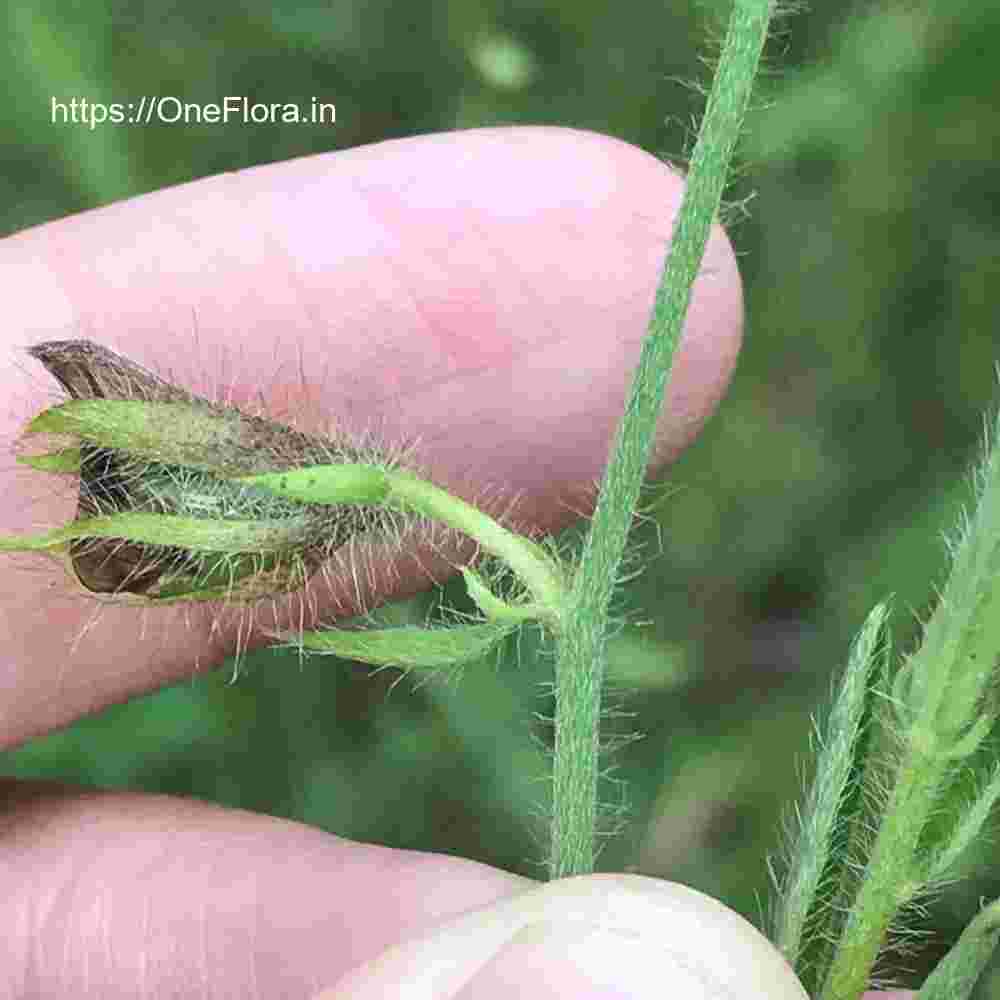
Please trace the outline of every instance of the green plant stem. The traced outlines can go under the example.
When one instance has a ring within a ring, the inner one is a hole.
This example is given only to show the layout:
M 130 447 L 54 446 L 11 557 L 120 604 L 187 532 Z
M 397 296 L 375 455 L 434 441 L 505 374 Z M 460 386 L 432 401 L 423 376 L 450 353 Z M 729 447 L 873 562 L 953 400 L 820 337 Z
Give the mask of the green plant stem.
M 852 908 L 822 993 L 822 1000 L 857 1000 L 869 986 L 871 973 L 893 918 L 924 886 L 923 872 L 918 868 L 918 845 L 929 815 L 934 808 L 942 782 L 952 764 L 940 754 L 910 751 L 902 763 L 865 873 L 865 879 Z
M 240 478 L 241 482 L 265 489 L 282 498 L 310 503 L 376 505 L 419 515 L 450 527 L 474 540 L 483 550 L 503 560 L 532 594 L 546 624 L 556 633 L 560 630 L 567 589 L 563 573 L 557 561 L 540 545 L 505 528 L 479 509 L 428 481 L 401 470 L 389 470 L 376 465 L 341 464 L 328 466 L 315 466 Z
M 541 546 L 505 528 L 479 509 L 429 482 L 406 472 L 396 471 L 387 474 L 388 502 L 445 524 L 472 538 L 487 552 L 502 559 L 530 591 L 544 612 L 545 623 L 557 633 L 560 629 L 560 620 L 566 597 L 566 588 L 560 567 Z
M 862 777 L 866 752 L 871 748 L 873 702 L 875 698 L 873 678 L 884 669 L 890 651 L 886 625 L 888 607 L 882 603 L 873 609 L 852 647 L 847 666 L 825 728 L 810 796 L 803 812 L 789 874 L 778 889 L 778 912 L 772 940 L 804 981 L 805 987 L 821 986 L 826 977 L 833 941 L 840 926 L 837 899 L 842 878 L 837 846 L 849 842 L 851 830 L 864 816 Z
M 556 652 L 556 702 L 550 876 L 554 878 L 593 872 L 598 814 L 599 726 L 604 668 L 604 645 L 610 601 L 648 461 L 675 350 L 681 335 L 692 288 L 718 208 L 744 118 L 772 10 L 772 0 L 736 0 L 688 175 L 684 196 L 657 293 L 654 312 L 585 545 L 581 565 L 573 585 Z
M 1000 902 L 994 901 L 980 912 L 968 925 L 958 941 L 925 981 L 915 1000 L 964 1000 L 971 995 L 977 981 L 994 954 L 1000 935 Z
M 995 684 L 992 666 L 1000 653 L 1000 627 L 997 623 L 1000 591 L 996 584 L 1000 565 L 1000 438 L 995 430 L 989 457 L 977 475 L 977 509 L 964 527 L 954 553 L 952 569 L 938 605 L 925 628 L 921 647 L 911 656 L 894 682 L 892 703 L 905 748 L 864 875 L 840 939 L 822 994 L 823 1000 L 856 1000 L 870 984 L 871 972 L 889 928 L 899 909 L 915 897 L 971 840 L 985 816 L 986 800 L 996 793 L 987 785 L 986 799 L 967 808 L 936 853 L 920 842 L 930 819 L 940 812 L 942 798 L 966 759 L 973 755 L 992 725 L 989 690 Z

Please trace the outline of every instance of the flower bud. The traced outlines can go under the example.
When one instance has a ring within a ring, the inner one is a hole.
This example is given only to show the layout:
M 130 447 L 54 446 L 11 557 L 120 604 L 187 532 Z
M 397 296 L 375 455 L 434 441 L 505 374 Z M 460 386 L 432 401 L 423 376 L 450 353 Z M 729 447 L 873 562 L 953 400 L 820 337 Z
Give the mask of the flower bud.
M 23 459 L 33 467 L 61 473 L 76 466 L 80 478 L 76 519 L 70 529 L 26 548 L 50 548 L 67 554 L 70 571 L 86 591 L 135 602 L 215 599 L 250 600 L 301 587 L 322 561 L 354 535 L 377 526 L 380 517 L 373 508 L 294 501 L 236 478 L 360 460 L 357 452 L 334 441 L 311 436 L 278 423 L 200 398 L 101 346 L 84 340 L 43 342 L 29 350 L 66 390 L 71 400 L 37 416 L 26 432 L 71 435 L 78 447 Z M 117 523 L 123 527 L 120 537 L 112 534 Z

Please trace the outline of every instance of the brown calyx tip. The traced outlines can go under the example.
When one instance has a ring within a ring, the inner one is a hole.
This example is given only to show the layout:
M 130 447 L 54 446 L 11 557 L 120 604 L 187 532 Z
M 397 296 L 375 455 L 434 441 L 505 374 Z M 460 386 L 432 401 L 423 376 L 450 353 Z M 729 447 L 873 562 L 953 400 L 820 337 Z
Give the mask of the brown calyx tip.
M 192 395 L 181 388 L 172 385 L 136 363 L 100 345 L 87 340 L 44 341 L 27 349 L 28 353 L 42 364 L 73 399 L 134 399 L 162 402 L 189 401 Z

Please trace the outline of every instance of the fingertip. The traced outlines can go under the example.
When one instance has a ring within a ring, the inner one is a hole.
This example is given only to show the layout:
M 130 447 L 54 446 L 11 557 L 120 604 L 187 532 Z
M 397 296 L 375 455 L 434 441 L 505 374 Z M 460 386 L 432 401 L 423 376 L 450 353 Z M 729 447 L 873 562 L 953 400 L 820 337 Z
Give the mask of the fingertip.
M 27 231 L 0 244 L 4 273 L 14 274 L 4 344 L 13 359 L 26 343 L 62 336 L 92 337 L 195 392 L 238 401 L 261 398 L 277 419 L 298 420 L 308 407 L 350 434 L 372 430 L 392 447 L 412 440 L 419 469 L 473 502 L 491 493 L 515 508 L 517 525 L 539 532 L 557 532 L 590 504 L 624 406 L 683 189 L 682 176 L 652 156 L 615 139 L 564 128 L 483 129 L 421 137 L 266 166 L 172 188 Z M 83 714 L 214 665 L 239 644 L 240 614 L 220 619 L 197 610 L 109 608 L 103 612 L 60 586 L 59 569 L 9 573 L 0 592 L 0 626 L 8 630 L 13 668 L 5 678 L 0 744 L 11 744 Z M 742 307 L 735 260 L 725 235 L 716 229 L 698 279 L 652 461 L 662 466 L 693 438 L 722 394 L 738 350 Z M 422 553 L 367 567 L 307 604 L 306 626 L 429 584 L 423 566 L 445 573 L 449 564 Z M 36 471 L 22 470 L 2 498 L 2 527 L 13 532 L 52 527 L 73 513 L 73 497 L 35 494 Z M 0 383 L 9 402 L 0 432 L 10 436 L 51 397 L 40 380 L 26 393 L 22 366 L 8 365 Z
M 728 996 L 774 1000 L 805 1000 L 806 995 L 789 967 L 762 935 L 721 903 L 684 886 L 636 876 L 599 875 L 554 882 L 499 901 L 447 922 L 425 936 L 398 945 L 356 970 L 316 1000 L 369 1000 L 416 988 L 425 996 L 443 1000 L 482 1000 L 519 995 L 556 998 L 657 997 L 670 993 L 697 1000 Z

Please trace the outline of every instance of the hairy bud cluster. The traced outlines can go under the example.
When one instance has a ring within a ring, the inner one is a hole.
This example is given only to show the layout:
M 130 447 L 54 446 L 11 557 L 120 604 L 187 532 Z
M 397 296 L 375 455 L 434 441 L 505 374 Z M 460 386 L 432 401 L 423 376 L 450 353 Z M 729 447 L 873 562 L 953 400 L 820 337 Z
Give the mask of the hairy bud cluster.
M 373 508 L 291 501 L 237 478 L 359 460 L 359 454 L 348 447 L 196 396 L 102 346 L 80 340 L 45 342 L 29 349 L 75 401 L 107 401 L 87 410 L 84 403 L 45 412 L 28 429 L 70 435 L 79 444 L 74 467 L 80 476 L 76 523 L 81 527 L 119 515 L 143 513 L 219 526 L 220 547 L 213 551 L 212 540 L 194 542 L 204 532 L 192 532 L 192 544 L 163 544 L 126 537 L 75 537 L 64 548 L 74 576 L 88 592 L 149 601 L 218 597 L 245 601 L 301 587 L 324 560 L 354 535 L 378 527 L 381 517 Z M 233 530 L 245 523 L 249 530 L 233 540 Z

